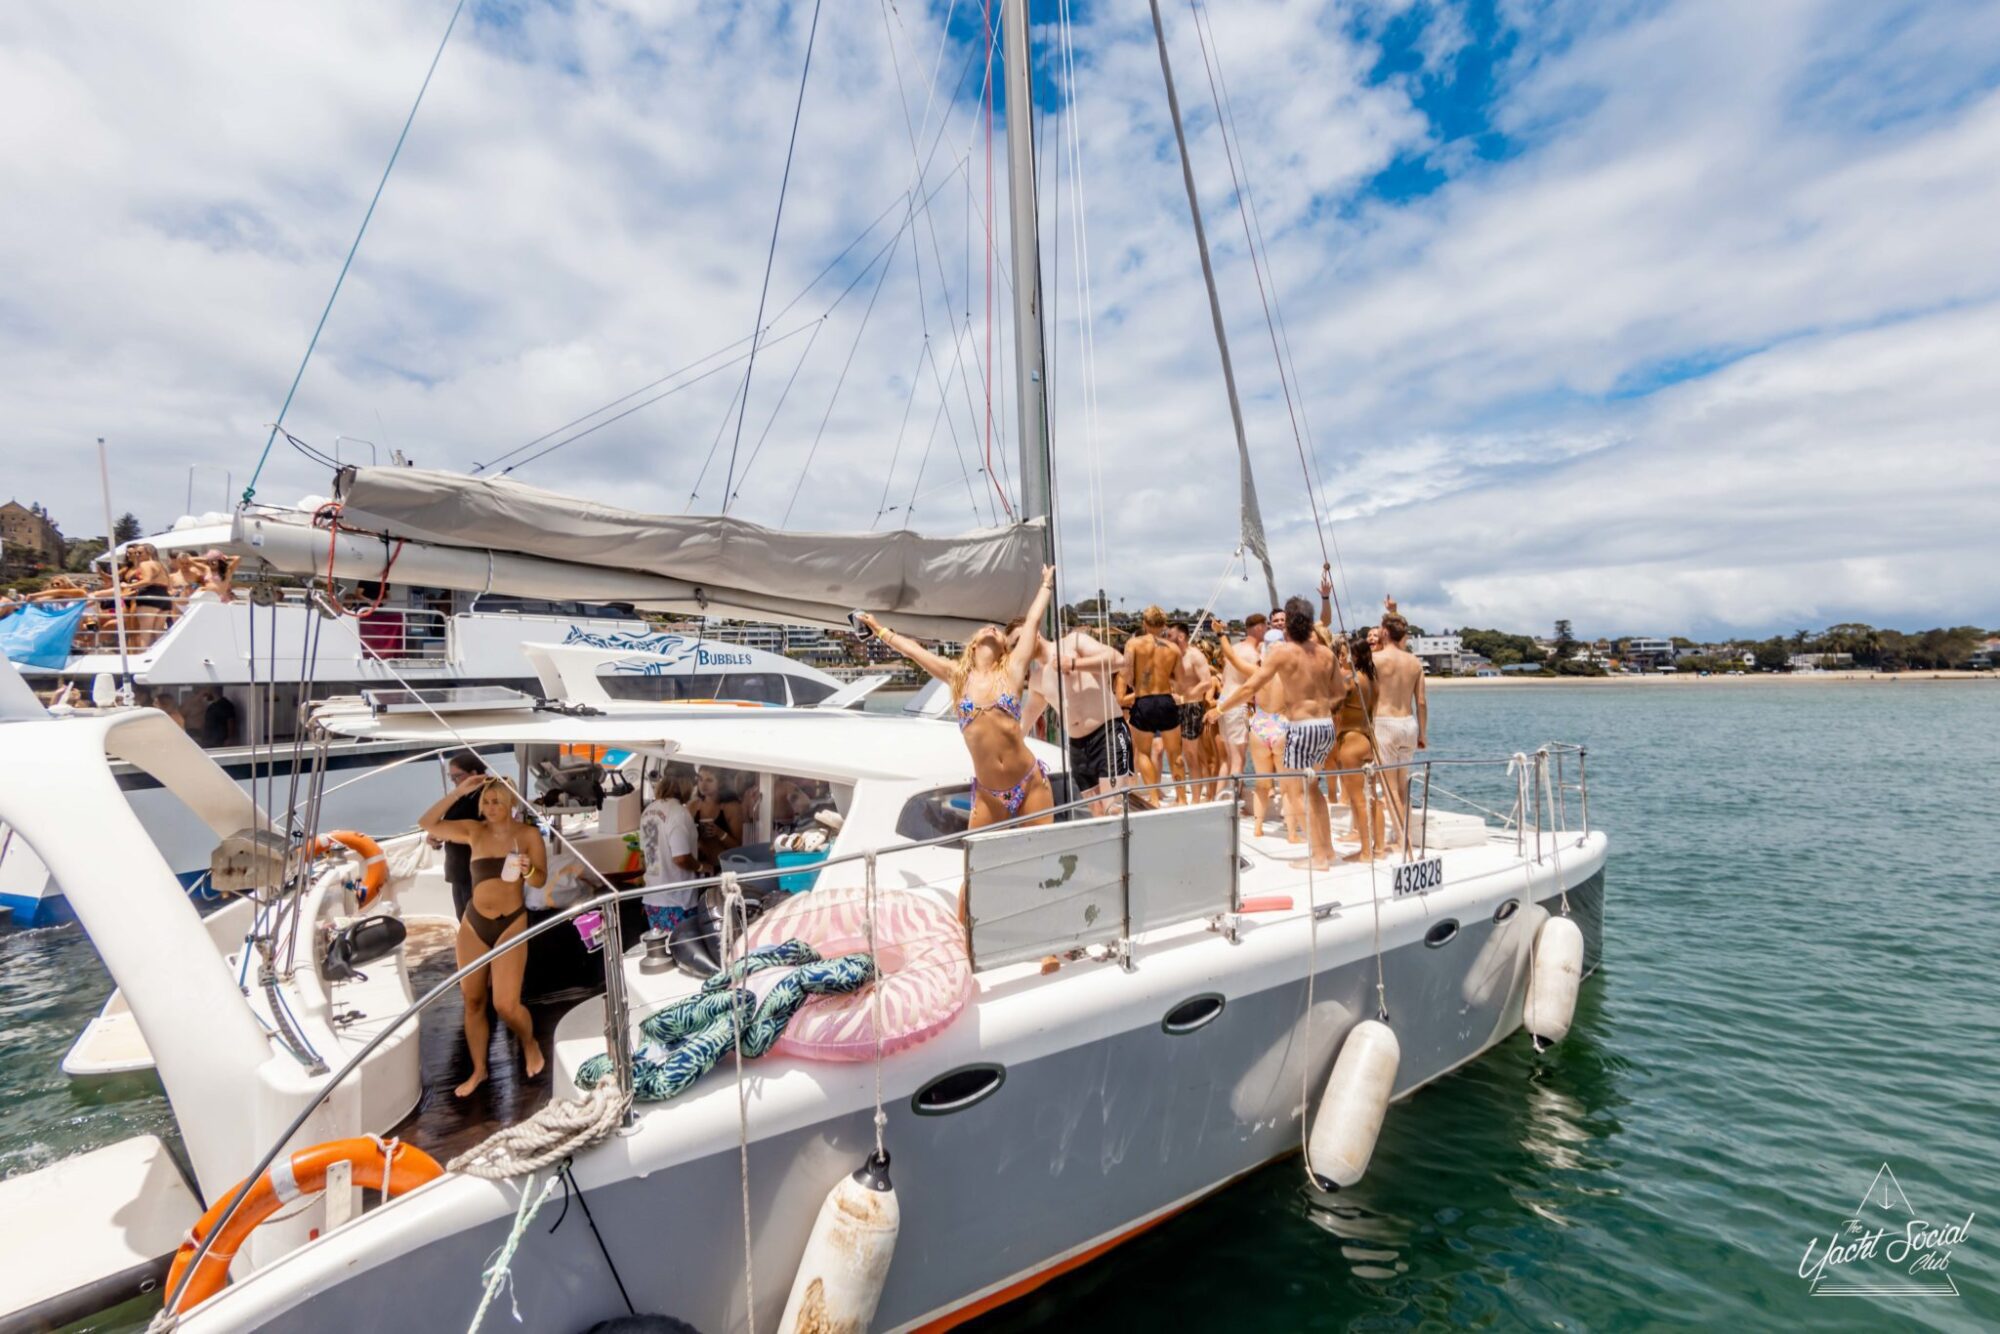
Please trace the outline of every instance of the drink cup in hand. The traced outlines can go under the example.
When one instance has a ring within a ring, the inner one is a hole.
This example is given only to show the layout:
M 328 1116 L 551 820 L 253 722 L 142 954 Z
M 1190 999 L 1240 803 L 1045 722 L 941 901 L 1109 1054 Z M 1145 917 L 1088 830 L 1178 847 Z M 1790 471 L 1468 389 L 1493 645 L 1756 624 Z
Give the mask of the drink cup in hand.
M 518 882 L 522 879 L 526 861 L 525 854 L 518 851 L 507 853 L 502 872 L 502 879 L 508 883 Z

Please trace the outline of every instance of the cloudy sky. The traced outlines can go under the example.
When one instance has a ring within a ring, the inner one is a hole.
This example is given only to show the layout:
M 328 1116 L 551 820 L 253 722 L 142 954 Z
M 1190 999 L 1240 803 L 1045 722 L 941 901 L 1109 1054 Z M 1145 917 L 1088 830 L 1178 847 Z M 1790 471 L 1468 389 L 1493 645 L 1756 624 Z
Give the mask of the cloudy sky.
M 1413 0 L 1320 4 L 1236 0 L 1212 13 L 1164 5 L 1272 545 L 1288 592 L 1313 582 L 1324 526 L 1355 604 L 1394 592 L 1420 622 L 1542 629 L 1562 615 L 1589 633 L 1779 631 L 1855 617 L 1898 627 L 2000 622 L 1992 553 L 2000 482 L 2000 7 L 1986 1 Z M 396 448 L 427 467 L 516 466 L 515 479 L 635 507 L 704 512 L 729 512 L 790 527 L 962 529 L 991 522 L 1017 488 L 1005 224 L 994 248 L 992 474 L 987 473 L 987 211 L 1006 217 L 999 142 L 988 194 L 977 5 L 849 0 L 821 12 L 748 406 L 740 398 L 812 6 L 577 0 L 570 4 L 467 3 L 286 421 L 300 438 L 351 460 Z M 0 10 L 0 471 L 0 495 L 45 502 L 72 534 L 100 526 L 93 439 L 111 440 L 116 504 L 159 526 L 243 488 L 448 19 L 452 0 L 133 5 L 43 0 Z M 1247 610 L 1263 593 L 1232 570 L 1237 500 L 1230 422 L 1145 6 L 1035 2 L 1044 265 L 1066 591 Z M 1295 374 L 1288 408 L 1207 72 L 1220 75 Z M 257 483 L 261 500 L 325 491 L 326 473 L 280 443 Z

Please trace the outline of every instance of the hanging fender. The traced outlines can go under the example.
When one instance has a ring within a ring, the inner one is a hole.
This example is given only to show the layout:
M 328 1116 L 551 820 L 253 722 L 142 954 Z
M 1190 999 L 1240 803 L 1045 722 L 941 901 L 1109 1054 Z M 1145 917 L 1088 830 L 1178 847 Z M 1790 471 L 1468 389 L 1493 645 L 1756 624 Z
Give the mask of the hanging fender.
M 316 860 L 339 846 L 353 852 L 363 861 L 362 892 L 359 901 L 361 907 L 369 907 L 388 881 L 388 868 L 386 858 L 379 844 L 366 834 L 350 830 L 336 830 L 315 839 L 309 848 L 309 855 Z
M 1582 973 L 1585 949 L 1582 932 L 1576 922 L 1570 917 L 1551 917 L 1540 925 L 1533 942 L 1527 991 L 1523 1006 L 1523 1025 L 1531 1035 L 1537 1050 L 1545 1050 L 1567 1036 L 1574 1014 Z
M 381 1190 L 385 1198 L 393 1198 L 443 1175 L 444 1169 L 426 1153 L 412 1145 L 365 1136 L 331 1141 L 304 1149 L 275 1162 L 256 1182 L 234 1186 L 202 1215 L 177 1250 L 164 1289 L 170 1294 L 192 1262 L 197 1251 L 240 1193 L 247 1195 L 203 1258 L 172 1309 L 181 1315 L 222 1289 L 228 1282 L 230 1264 L 251 1231 L 288 1203 L 325 1189 L 327 1170 L 338 1161 L 353 1164 L 355 1184 Z

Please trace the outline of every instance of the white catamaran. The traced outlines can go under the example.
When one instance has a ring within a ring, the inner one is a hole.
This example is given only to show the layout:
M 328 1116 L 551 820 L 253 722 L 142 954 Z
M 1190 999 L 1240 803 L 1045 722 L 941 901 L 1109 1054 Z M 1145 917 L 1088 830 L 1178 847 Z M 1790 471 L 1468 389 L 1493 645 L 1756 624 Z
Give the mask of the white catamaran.
M 703 1331 L 944 1328 L 1014 1298 L 1268 1162 L 1301 1151 L 1320 1189 L 1357 1181 L 1393 1103 L 1507 1040 L 1561 1041 L 1601 948 L 1607 837 L 1591 827 L 1582 751 L 1552 744 L 1509 756 L 1413 762 L 1420 801 L 1404 856 L 1314 873 L 1246 826 L 1229 783 L 1218 800 L 1098 813 L 1069 798 L 1060 748 L 1030 743 L 1055 777 L 1056 819 L 966 830 L 971 761 L 951 721 L 792 705 L 755 708 L 617 697 L 605 687 L 600 647 L 529 644 L 535 690 L 424 691 L 393 665 L 394 688 L 323 703 L 297 741 L 300 783 L 248 792 L 164 714 L 140 707 L 53 719 L 0 667 L 0 816 L 56 874 L 120 990 L 73 1058 L 158 1072 L 185 1155 L 145 1137 L 0 1184 L 0 1209 L 35 1222 L 0 1261 L 0 1303 L 26 1321 L 66 1319 L 145 1284 L 165 1288 L 161 1323 L 194 1331 L 466 1328 L 486 1319 L 562 1334 L 631 1314 L 672 1315 Z M 467 561 L 491 572 L 491 587 L 836 626 L 858 607 L 916 634 L 956 639 L 1027 605 L 1050 544 L 1026 7 L 1003 7 L 1023 521 L 958 538 L 780 533 L 731 519 L 636 515 L 503 481 L 389 467 L 343 470 L 335 492 L 364 570 L 399 543 L 407 560 Z M 456 1013 L 455 975 L 435 952 L 453 922 L 444 877 L 419 834 L 343 843 L 323 818 L 328 757 L 348 745 L 511 752 L 499 770 L 546 822 L 554 893 L 500 950 L 597 952 L 556 1023 L 531 1116 L 451 1115 L 462 1041 L 420 1022 L 434 1004 Z M 664 764 L 733 770 L 757 799 L 749 838 L 714 877 L 674 887 L 700 896 L 692 918 L 636 940 L 638 790 Z M 124 764 L 172 795 L 229 903 L 200 916 L 118 775 Z M 1447 814 L 1430 796 L 1484 776 L 1488 805 Z M 1263 554 L 1245 454 L 1243 540 Z M 582 1207 L 535 1221 L 558 1191 Z M 782 829 L 778 792 L 805 793 Z

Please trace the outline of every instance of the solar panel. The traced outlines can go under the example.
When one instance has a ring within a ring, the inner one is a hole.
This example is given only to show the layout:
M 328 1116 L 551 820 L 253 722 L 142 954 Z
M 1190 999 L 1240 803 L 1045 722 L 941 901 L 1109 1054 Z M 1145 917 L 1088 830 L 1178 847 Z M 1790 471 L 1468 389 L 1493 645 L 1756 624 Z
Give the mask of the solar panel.
M 506 686 L 484 685 L 480 686 L 365 690 L 361 693 L 375 716 L 406 714 L 441 714 L 475 712 L 529 712 L 536 707 L 536 698 Z

